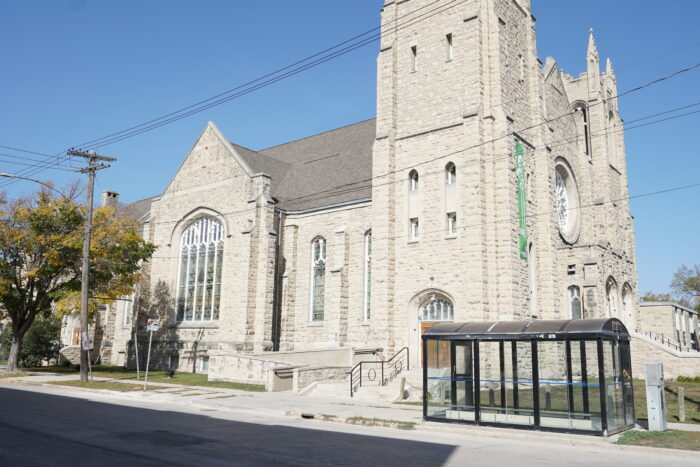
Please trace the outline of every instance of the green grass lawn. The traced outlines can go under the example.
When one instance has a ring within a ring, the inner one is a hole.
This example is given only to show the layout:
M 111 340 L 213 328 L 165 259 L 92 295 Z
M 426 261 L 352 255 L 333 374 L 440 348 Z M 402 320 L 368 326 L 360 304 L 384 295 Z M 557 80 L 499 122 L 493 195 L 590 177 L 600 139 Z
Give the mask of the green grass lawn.
M 688 382 L 667 382 L 665 384 L 665 399 L 667 410 L 667 422 L 679 422 L 678 413 L 678 393 L 677 389 L 680 385 L 684 388 L 685 394 L 684 398 L 685 402 L 686 423 L 700 424 L 700 383 Z M 645 384 L 643 380 L 634 380 L 635 414 L 637 419 L 647 420 L 646 393 Z
M 108 381 L 92 381 L 84 382 L 76 380 L 71 381 L 55 381 L 48 383 L 56 385 L 75 387 L 97 389 L 103 389 L 124 392 L 141 391 L 143 390 L 143 386 L 139 384 L 133 384 Z M 149 385 L 148 388 L 149 391 L 161 389 L 165 389 L 167 387 L 159 386 L 153 386 Z
M 656 447 L 664 448 L 677 449 L 700 451 L 700 432 L 671 431 L 661 432 L 654 432 L 630 430 L 621 434 L 616 444 Z
M 16 373 L 8 373 L 0 372 L 0 379 L 5 378 L 10 378 L 26 376 L 30 376 L 30 374 L 28 373 L 14 372 Z
M 208 381 L 207 374 L 199 374 L 184 372 L 176 372 L 173 378 L 168 378 L 165 371 L 149 371 L 148 378 L 149 382 L 177 384 L 195 386 L 233 389 L 257 392 L 265 392 L 264 385 L 237 383 L 214 381 Z M 93 375 L 99 377 L 109 378 L 119 380 L 136 380 L 136 372 L 133 370 L 128 370 L 122 367 L 116 366 L 97 365 L 92 367 Z M 43 367 L 28 369 L 26 371 L 48 372 L 64 374 L 76 374 L 79 372 L 73 367 L 53 366 L 51 367 Z M 141 381 L 144 376 L 142 371 L 140 374 Z

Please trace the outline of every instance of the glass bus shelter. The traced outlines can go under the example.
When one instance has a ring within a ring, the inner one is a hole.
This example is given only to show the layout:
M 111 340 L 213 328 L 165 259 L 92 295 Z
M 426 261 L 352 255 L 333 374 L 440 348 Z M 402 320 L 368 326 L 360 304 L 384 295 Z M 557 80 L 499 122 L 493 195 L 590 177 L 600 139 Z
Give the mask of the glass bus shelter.
M 546 320 L 458 323 L 453 322 L 437 324 L 423 334 L 423 412 L 425 420 L 495 425 L 535 429 L 609 435 L 634 427 L 635 423 L 629 334 L 622 322 L 615 318 L 604 319 Z

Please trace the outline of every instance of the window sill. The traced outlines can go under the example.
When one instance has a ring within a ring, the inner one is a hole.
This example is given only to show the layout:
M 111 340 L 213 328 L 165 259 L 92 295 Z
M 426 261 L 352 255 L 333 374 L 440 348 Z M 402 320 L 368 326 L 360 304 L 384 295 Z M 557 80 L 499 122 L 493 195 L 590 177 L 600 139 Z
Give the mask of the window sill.
M 445 239 L 455 239 L 459 236 L 455 233 L 453 234 L 449 234 L 445 235 Z
M 406 243 L 410 244 L 414 244 L 419 243 L 419 239 L 411 239 Z
M 311 322 L 307 323 L 307 327 L 321 327 L 325 326 L 325 322 L 323 321 L 313 321 L 315 322 Z
M 219 328 L 219 320 L 215 321 L 188 321 L 178 322 L 171 326 L 171 327 L 180 329 L 201 328 L 211 329 L 215 329 Z
M 361 326 L 369 327 L 371 324 L 369 320 L 368 320 L 361 322 Z

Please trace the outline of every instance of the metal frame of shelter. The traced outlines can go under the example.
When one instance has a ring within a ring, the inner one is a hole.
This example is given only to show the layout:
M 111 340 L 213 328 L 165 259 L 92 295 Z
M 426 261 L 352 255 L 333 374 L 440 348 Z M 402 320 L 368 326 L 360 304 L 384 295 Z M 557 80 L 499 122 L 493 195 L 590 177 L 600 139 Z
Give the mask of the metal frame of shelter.
M 423 371 L 423 416 L 426 420 L 601 435 L 610 435 L 633 427 L 635 422 L 629 333 L 622 322 L 614 318 L 602 319 L 544 320 L 458 323 L 441 323 L 429 328 L 422 337 Z

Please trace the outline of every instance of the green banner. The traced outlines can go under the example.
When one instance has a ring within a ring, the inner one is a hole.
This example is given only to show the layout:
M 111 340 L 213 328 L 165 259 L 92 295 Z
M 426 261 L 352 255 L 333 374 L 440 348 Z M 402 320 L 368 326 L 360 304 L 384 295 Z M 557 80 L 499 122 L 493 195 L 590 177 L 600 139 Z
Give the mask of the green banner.
M 519 244 L 520 258 L 527 260 L 528 256 L 527 247 L 526 207 L 525 173 L 524 172 L 524 149 L 522 145 L 518 140 L 515 144 L 516 156 L 516 171 L 517 177 L 518 199 L 519 229 Z

